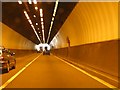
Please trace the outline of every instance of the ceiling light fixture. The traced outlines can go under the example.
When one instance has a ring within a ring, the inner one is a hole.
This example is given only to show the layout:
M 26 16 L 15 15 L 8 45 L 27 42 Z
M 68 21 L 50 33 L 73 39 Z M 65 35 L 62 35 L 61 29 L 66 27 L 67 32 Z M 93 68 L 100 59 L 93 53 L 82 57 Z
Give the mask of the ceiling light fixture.
M 43 39 L 44 44 L 45 42 L 44 28 L 43 17 L 43 9 L 38 10 L 40 11 L 41 23 L 42 29 Z
M 36 15 L 33 15 L 33 17 L 36 17 Z
M 20 0 L 17 1 L 19 2 L 17 3 L 22 4 L 22 1 Z
M 43 13 L 42 10 L 43 9 L 40 9 L 40 13 Z
M 41 22 L 43 22 L 43 18 L 41 18 Z
M 44 25 L 42 23 L 42 29 L 44 29 Z
M 37 0 L 33 0 L 33 3 L 36 4 L 37 4 Z
M 30 19 L 26 11 L 24 11 L 24 13 L 27 19 L 29 20 Z
M 52 17 L 52 21 L 54 21 L 54 17 Z
M 30 19 L 28 20 L 31 25 L 32 25 L 32 21 Z
M 38 23 L 35 24 L 38 25 Z
M 43 11 L 44 10 L 40 9 L 40 17 L 43 17 Z
M 47 42 L 48 44 L 49 40 L 52 28 L 55 15 L 56 15 L 57 7 L 58 9 L 59 0 L 56 0 L 56 1 L 54 9 L 53 15 L 50 27 L 47 40 Z
M 38 10 L 38 8 L 39 7 L 35 6 L 35 10 Z
M 32 4 L 32 1 L 30 0 L 28 0 L 29 4 Z
M 43 37 L 45 37 L 44 33 L 44 29 L 43 31 L 42 29 Z M 45 42 L 45 38 L 43 38 L 44 44 Z
M 41 44 L 41 42 L 40 37 L 38 35 L 36 31 L 34 26 L 33 26 L 32 22 L 29 17 L 26 11 L 24 11 L 24 13 L 28 21 L 31 25 L 32 29 L 33 27 L 34 33 L 35 33 L 37 37 Z
M 43 22 L 40 23 L 43 25 Z

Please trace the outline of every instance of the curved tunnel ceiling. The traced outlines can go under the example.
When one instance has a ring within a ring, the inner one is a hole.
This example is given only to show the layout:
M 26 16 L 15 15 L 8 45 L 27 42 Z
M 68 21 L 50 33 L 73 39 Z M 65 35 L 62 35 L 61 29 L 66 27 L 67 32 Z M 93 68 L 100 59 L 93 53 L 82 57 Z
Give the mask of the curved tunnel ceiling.
M 39 11 L 34 10 L 36 5 L 40 10 L 41 7 L 43 10 L 44 27 L 45 37 L 45 42 L 47 41 L 48 35 L 49 30 L 52 17 L 55 5 L 55 2 L 39 2 L 35 5 L 34 3 L 30 4 L 27 2 L 21 3 L 23 4 L 18 4 L 18 2 L 2 2 L 2 22 L 17 32 L 23 35 L 23 36 L 27 38 L 36 44 L 38 44 L 40 43 L 35 34 L 32 28 L 29 23 L 24 14 L 24 10 L 26 10 L 33 24 L 34 25 L 37 32 L 42 42 L 43 42 L 42 27 L 41 29 L 40 15 Z M 59 2 L 58 8 L 56 14 L 54 22 L 53 27 L 51 31 L 50 37 L 48 43 L 52 40 L 55 35 L 59 30 L 71 12 L 75 6 L 77 2 Z M 37 21 L 38 25 L 36 27 L 36 23 Z M 36 17 L 34 17 L 32 16 L 36 15 Z

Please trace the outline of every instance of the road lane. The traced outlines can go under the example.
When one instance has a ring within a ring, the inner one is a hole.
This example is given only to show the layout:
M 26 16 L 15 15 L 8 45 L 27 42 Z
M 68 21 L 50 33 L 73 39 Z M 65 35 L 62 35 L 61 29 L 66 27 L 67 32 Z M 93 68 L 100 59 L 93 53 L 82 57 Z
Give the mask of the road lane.
M 0 80 L 2 80 L 2 84 L 3 84 L 14 75 L 26 65 L 36 57 L 40 54 L 36 53 L 32 53 L 34 54 L 27 55 L 23 57 L 17 58 L 16 59 L 16 69 L 10 70 L 10 72 L 8 73 L 0 74 L 0 78 L 1 76 Z M 1 86 L 1 85 L 0 84 L 0 86 Z
M 63 62 L 56 58 L 51 55 L 52 56 L 44 56 L 42 55 L 27 68 L 16 78 L 5 88 L 109 88 L 95 80 L 79 71 Z

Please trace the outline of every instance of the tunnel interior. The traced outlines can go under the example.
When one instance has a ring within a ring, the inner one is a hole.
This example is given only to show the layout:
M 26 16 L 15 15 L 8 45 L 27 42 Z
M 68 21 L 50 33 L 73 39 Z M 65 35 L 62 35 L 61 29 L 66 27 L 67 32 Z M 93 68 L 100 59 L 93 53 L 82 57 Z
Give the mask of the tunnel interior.
M 55 1 L 57 2 L 39 2 L 36 4 L 30 4 L 27 2 L 22 2 L 22 5 L 17 2 L 2 2 L 2 22 L 0 22 L 0 24 L 2 27 L 2 33 L 0 41 L 3 43 L 1 45 L 7 48 L 16 53 L 16 57 L 21 57 L 26 55 L 27 52 L 27 54 L 36 53 L 35 48 L 36 45 L 44 44 L 48 44 L 52 47 L 51 52 L 52 54 L 78 66 L 82 65 L 96 70 L 110 75 L 118 78 L 119 77 L 118 70 L 118 45 L 119 41 L 118 30 L 118 11 L 119 3 L 117 2 L 59 2 L 58 4 L 57 0 Z M 53 14 L 55 10 L 54 11 L 56 4 L 57 6 L 56 13 L 55 15 Z M 51 24 L 52 22 L 52 26 L 51 28 Z M 50 33 L 48 32 L 51 31 Z M 39 48 L 40 50 L 40 45 Z

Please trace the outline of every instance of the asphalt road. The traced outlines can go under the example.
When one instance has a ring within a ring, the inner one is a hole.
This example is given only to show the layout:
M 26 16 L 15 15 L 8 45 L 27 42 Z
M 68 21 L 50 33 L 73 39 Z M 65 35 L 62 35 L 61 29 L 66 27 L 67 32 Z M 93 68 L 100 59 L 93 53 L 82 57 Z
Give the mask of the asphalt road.
M 108 87 L 94 79 L 85 74 L 74 68 L 62 61 L 58 58 L 57 58 L 52 55 L 49 56 L 45 55 L 35 54 L 31 54 L 33 55 L 30 55 L 23 57 L 17 59 L 17 65 L 16 69 L 12 70 L 8 73 L 1 74 L 0 77 L 2 77 L 2 85 L 7 85 L 3 88 L 108 88 Z M 16 73 L 17 73 L 19 74 L 17 76 Z M 24 68 L 24 70 L 20 70 Z M 36 56 L 40 55 L 39 56 L 39 57 Z M 26 67 L 26 68 L 23 67 L 27 66 Z M 21 72 L 19 73 L 17 72 Z M 11 82 L 10 80 L 11 78 Z

